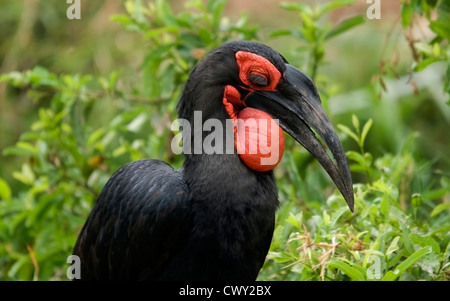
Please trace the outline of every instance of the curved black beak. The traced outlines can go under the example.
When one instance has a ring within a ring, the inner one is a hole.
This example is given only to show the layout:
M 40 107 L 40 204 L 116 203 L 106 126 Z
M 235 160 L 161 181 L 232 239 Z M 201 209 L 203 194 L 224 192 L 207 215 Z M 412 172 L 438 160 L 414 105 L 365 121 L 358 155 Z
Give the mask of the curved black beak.
M 354 200 L 352 180 L 347 160 L 340 141 L 330 121 L 321 105 L 321 101 L 317 90 L 313 82 L 305 73 L 286 63 L 286 71 L 282 80 L 278 85 L 275 91 L 254 91 L 246 97 L 245 102 L 247 106 L 262 110 L 271 115 L 274 119 L 278 119 L 281 127 L 314 156 L 320 163 L 329 175 L 345 199 L 351 211 L 353 211 L 354 205 Z M 313 130 L 322 138 L 333 155 L 336 163 L 329 157 L 324 147 L 316 136 Z

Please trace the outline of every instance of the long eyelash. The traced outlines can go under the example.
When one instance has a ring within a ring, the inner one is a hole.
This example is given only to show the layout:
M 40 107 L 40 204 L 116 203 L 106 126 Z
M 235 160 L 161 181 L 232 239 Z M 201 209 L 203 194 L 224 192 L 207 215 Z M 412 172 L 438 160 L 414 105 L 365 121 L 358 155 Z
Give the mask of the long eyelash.
M 258 86 L 267 86 L 269 82 L 267 77 L 264 76 L 259 74 L 253 73 L 251 73 L 248 78 L 254 84 Z

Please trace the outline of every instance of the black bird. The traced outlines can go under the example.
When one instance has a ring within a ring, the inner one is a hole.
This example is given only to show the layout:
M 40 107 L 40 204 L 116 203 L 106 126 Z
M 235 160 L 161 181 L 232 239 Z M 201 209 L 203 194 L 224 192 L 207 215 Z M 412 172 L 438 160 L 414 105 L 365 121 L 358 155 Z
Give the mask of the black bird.
M 277 188 L 272 170 L 276 163 L 268 167 L 251 165 L 262 153 L 245 157 L 234 150 L 233 154 L 216 152 L 212 154 L 194 151 L 196 131 L 183 132 L 185 161 L 180 171 L 159 160 L 140 160 L 127 164 L 114 173 L 103 189 L 78 238 L 73 253 L 81 258 L 81 280 L 255 280 L 268 252 L 274 229 L 275 212 L 278 205 Z M 227 120 L 236 120 L 247 108 L 257 117 L 278 119 L 280 127 L 309 151 L 320 162 L 344 197 L 349 207 L 353 212 L 353 194 L 351 174 L 340 142 L 322 107 L 318 92 L 312 80 L 301 71 L 288 64 L 283 56 L 268 46 L 255 42 L 238 41 L 226 43 L 212 51 L 193 69 L 186 84 L 177 108 L 179 117 L 193 124 L 195 112 L 202 112 L 203 125 L 208 119 L 219 120 L 225 126 Z M 333 155 L 334 163 L 315 134 L 320 135 Z M 201 143 L 211 131 L 201 132 Z M 226 140 L 225 134 L 222 141 L 215 141 L 217 146 Z M 273 135 L 276 131 L 268 131 Z

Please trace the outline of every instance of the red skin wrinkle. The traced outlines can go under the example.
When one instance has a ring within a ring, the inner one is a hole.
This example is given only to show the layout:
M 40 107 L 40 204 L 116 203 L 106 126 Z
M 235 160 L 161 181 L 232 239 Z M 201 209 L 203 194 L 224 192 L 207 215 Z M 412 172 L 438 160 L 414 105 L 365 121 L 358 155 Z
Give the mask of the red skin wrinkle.
M 230 117 L 235 121 L 240 110 L 242 110 L 245 106 L 244 102 L 245 101 L 241 100 L 241 96 L 238 90 L 234 87 L 230 85 L 226 85 L 224 90 L 223 103 L 224 106 L 226 111 Z
M 242 82 L 252 90 L 274 91 L 279 82 L 281 78 L 281 73 L 270 61 L 263 57 L 253 53 L 242 51 L 238 51 L 235 56 L 236 56 L 236 60 L 239 67 L 239 76 Z M 252 74 L 260 76 L 267 80 L 267 85 L 264 86 L 256 85 L 249 79 Z

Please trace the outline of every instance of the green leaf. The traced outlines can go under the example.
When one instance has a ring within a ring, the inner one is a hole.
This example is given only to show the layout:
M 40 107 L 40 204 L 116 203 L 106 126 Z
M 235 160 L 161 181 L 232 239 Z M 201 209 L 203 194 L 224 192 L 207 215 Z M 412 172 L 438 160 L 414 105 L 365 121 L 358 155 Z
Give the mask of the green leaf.
M 159 18 L 163 21 L 165 25 L 172 26 L 177 26 L 177 22 L 175 17 L 172 11 L 168 1 L 162 0 L 156 0 L 155 5 L 156 3 L 156 11 L 158 15 Z
M 433 252 L 438 254 L 439 252 L 440 254 L 440 248 L 438 243 L 433 238 L 431 235 L 423 235 L 423 236 L 416 233 L 411 233 L 409 236 L 409 240 L 415 244 L 418 245 L 422 247 L 430 246 L 431 247 Z
M 426 192 L 423 193 L 423 199 L 428 200 L 434 200 L 442 198 L 446 196 L 449 191 L 449 189 L 447 188 L 439 188 L 441 189 L 436 189 Z
M 433 249 L 429 246 L 428 246 L 418 250 L 412 254 L 392 271 L 387 272 L 383 278 L 380 280 L 385 281 L 394 281 L 400 276 L 409 268 L 415 263 L 423 257 L 431 253 Z
M 382 198 L 381 199 L 380 208 L 380 212 L 387 218 L 389 217 L 390 201 L 388 194 L 384 194 Z
M 332 228 L 334 227 L 336 223 L 342 215 L 348 211 L 348 210 L 347 206 L 343 207 L 342 207 L 332 214 L 330 222 L 330 227 Z
M 302 221 L 302 217 L 303 217 L 301 212 L 295 215 L 291 212 L 290 211 L 289 216 L 286 220 L 286 222 L 290 224 L 296 228 L 297 229 L 301 231 L 303 230 L 301 225 Z
M 293 35 L 293 33 L 292 35 L 293 29 L 280 29 L 282 30 L 277 30 L 269 34 L 269 37 L 273 38 L 277 37 Z
M 430 29 L 435 32 L 435 33 L 441 37 L 446 38 L 444 39 L 450 40 L 450 27 L 448 24 L 448 22 L 438 20 L 436 21 L 432 21 L 430 24 Z
M 354 127 L 357 132 L 358 134 L 359 132 L 360 126 L 358 117 L 354 114 L 352 114 L 352 123 Z
M 426 54 L 424 55 L 430 56 L 432 55 L 433 49 L 431 45 L 427 43 L 423 42 L 418 42 L 414 44 L 414 47 L 421 53 Z
M 400 236 L 396 236 L 392 241 L 388 247 L 386 251 L 386 255 L 388 256 L 399 249 L 398 242 L 400 238 Z
M 450 24 L 448 21 L 450 18 L 450 5 L 448 1 L 440 1 L 440 3 L 437 8 L 437 20 L 432 21 L 430 24 L 430 29 L 434 31 L 437 35 L 448 40 L 450 40 Z
M 360 145 L 361 147 L 364 146 L 365 140 L 367 136 L 367 135 L 371 128 L 373 124 L 373 120 L 371 119 L 369 119 L 365 124 L 361 133 L 360 141 Z
M 15 262 L 8 271 L 8 277 L 12 279 L 16 279 L 15 278 L 21 268 L 23 268 L 27 263 L 28 265 L 30 261 L 30 257 L 26 255 L 22 255 L 19 259 L 15 261 Z
M 289 253 L 285 252 L 270 252 L 268 256 L 269 256 L 269 258 L 274 260 L 274 261 L 278 263 L 282 263 L 287 262 L 292 260 L 292 256 Z
M 440 227 L 438 227 L 432 231 L 429 235 L 433 236 L 434 235 L 441 233 L 450 233 L 450 224 L 445 225 Z
M 38 152 L 37 148 L 35 146 L 28 142 L 22 141 L 18 141 L 15 146 L 9 147 L 4 149 L 3 154 L 6 155 L 16 155 L 31 156 L 35 156 Z
M 359 144 L 359 139 L 357 135 L 351 129 L 344 125 L 340 124 L 337 125 L 340 130 L 349 136 L 355 141 Z
M 221 18 L 224 8 L 226 4 L 226 0 L 210 0 L 208 3 L 208 9 L 212 14 L 212 24 L 214 28 L 218 28 L 220 24 Z
M 425 1 L 427 5 L 433 8 L 435 7 L 438 2 L 438 0 L 427 0 Z
M 18 180 L 25 184 L 29 185 L 33 185 L 33 184 L 35 180 L 35 175 L 32 169 L 28 163 L 24 163 L 22 166 L 22 170 L 20 172 L 18 171 L 12 173 L 13 177 Z
M 327 265 L 338 269 L 355 281 L 364 281 L 366 280 L 363 274 L 357 269 L 342 261 L 334 260 L 327 262 Z
M 156 37 L 158 37 L 165 33 L 171 33 L 175 34 L 178 33 L 179 28 L 176 26 L 165 26 L 159 28 L 153 29 L 146 31 L 146 33 L 144 37 L 146 39 L 150 39 Z
M 16 87 L 22 88 L 29 84 L 29 77 L 24 73 L 16 71 L 14 71 L 7 74 L 4 74 L 0 76 L 0 82 L 6 81 L 13 86 Z
M 357 1 L 355 0 L 336 0 L 338 1 L 333 1 L 326 3 L 323 5 L 319 7 L 319 15 L 321 16 L 325 14 L 330 11 L 334 10 L 341 7 L 353 4 Z
M 36 66 L 36 68 L 35 66 L 30 74 L 30 81 L 33 85 L 35 87 L 46 86 L 51 87 L 56 89 L 60 87 L 60 83 L 56 75 L 51 73 L 46 69 L 40 66 Z
M 430 212 L 430 217 L 433 217 L 448 209 L 450 209 L 450 203 L 443 203 L 438 205 L 432 210 L 431 214 Z
M 421 61 L 416 65 L 414 66 L 413 71 L 418 72 L 422 71 L 424 69 L 430 65 L 431 64 L 439 61 L 442 59 L 431 57 L 426 59 L 425 59 Z
M 403 28 L 407 28 L 411 23 L 414 11 L 412 5 L 410 4 L 403 4 L 401 8 L 401 10 L 402 24 Z
M 308 5 L 296 2 L 283 2 L 280 4 L 282 8 L 291 11 L 303 11 L 310 15 L 312 14 L 312 10 L 311 9 Z
M 433 43 L 433 53 L 434 57 L 438 57 L 440 56 L 442 51 L 439 45 L 439 43 L 435 42 L 437 43 Z
M 353 151 L 349 151 L 345 154 L 347 155 L 348 159 L 353 160 L 358 163 L 359 167 L 362 168 L 362 171 L 366 171 L 369 167 L 371 163 L 371 156 L 366 153 L 367 154 L 363 155 L 357 152 Z
M 111 157 L 117 157 L 122 155 L 126 153 L 128 148 L 123 145 L 122 145 L 120 146 L 113 151 L 111 155 L 113 156 Z
M 313 17 L 305 12 L 301 11 L 300 14 L 301 18 L 303 22 L 303 27 L 313 36 L 312 30 L 315 29 L 315 23 Z
M 354 27 L 364 23 L 366 19 L 362 16 L 356 16 L 345 20 L 338 25 L 337 26 L 326 33 L 324 39 L 327 40 L 338 35 L 343 33 Z
M 87 141 L 87 145 L 90 146 L 94 145 L 97 141 L 101 139 L 106 133 L 106 132 L 105 128 L 102 127 L 96 130 L 97 131 L 92 132 Z
M 405 223 L 400 223 L 400 228 L 402 231 L 402 240 L 405 246 L 405 248 L 408 252 L 409 253 L 413 253 L 414 249 L 414 247 L 412 243 L 409 238 L 410 232 L 408 225 Z
M 323 212 L 323 221 L 325 225 L 325 226 L 329 226 L 331 218 L 329 214 L 328 214 L 325 209 Z
M 46 194 L 42 196 L 41 196 L 38 201 L 36 206 L 31 213 L 27 222 L 27 224 L 32 225 L 38 224 L 39 222 L 44 220 L 45 213 L 46 214 L 48 214 L 49 210 L 57 201 L 61 201 L 59 196 L 54 195 L 56 194 Z
M 9 200 L 11 197 L 11 190 L 7 182 L 1 178 L 0 179 L 0 199 L 7 200 Z

